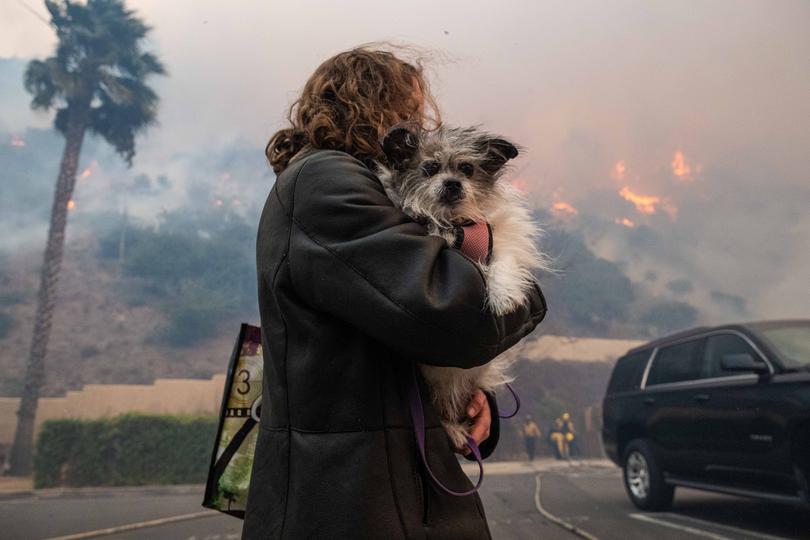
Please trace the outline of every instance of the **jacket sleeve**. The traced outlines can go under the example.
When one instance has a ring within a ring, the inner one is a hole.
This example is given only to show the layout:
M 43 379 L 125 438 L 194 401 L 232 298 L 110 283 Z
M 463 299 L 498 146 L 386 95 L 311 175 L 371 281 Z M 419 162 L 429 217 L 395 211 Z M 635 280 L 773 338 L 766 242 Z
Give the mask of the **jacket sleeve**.
M 484 364 L 516 343 L 535 328 L 545 315 L 546 303 L 537 285 L 527 305 L 501 318 L 485 308 L 486 288 L 484 277 L 477 265 L 459 251 L 448 247 L 445 240 L 432 235 L 391 203 L 376 175 L 349 154 L 337 151 L 320 151 L 304 158 L 294 180 L 292 207 L 286 209 L 292 220 L 288 260 L 295 290 L 305 303 L 347 322 L 409 360 L 427 364 L 468 368 Z

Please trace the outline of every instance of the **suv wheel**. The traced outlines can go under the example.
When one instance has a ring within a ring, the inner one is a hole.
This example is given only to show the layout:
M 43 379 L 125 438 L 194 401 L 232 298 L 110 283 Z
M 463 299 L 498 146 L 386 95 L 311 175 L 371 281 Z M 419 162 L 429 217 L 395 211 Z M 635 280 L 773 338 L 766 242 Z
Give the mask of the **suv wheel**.
M 643 510 L 650 510 L 655 511 L 668 509 L 672 503 L 674 495 L 674 486 L 666 484 L 662 470 L 649 442 L 642 439 L 637 439 L 630 442 L 625 449 L 623 470 L 624 484 L 629 497 L 635 506 Z

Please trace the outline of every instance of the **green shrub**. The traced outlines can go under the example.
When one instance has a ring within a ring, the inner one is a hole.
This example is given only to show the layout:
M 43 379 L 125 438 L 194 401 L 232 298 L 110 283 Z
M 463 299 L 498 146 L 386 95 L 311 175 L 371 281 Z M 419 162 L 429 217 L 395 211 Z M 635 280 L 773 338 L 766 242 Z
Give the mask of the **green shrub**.
M 98 348 L 94 345 L 91 345 L 80 348 L 80 358 L 89 358 L 97 355 L 99 352 Z
M 176 416 L 129 413 L 117 417 L 88 420 L 64 419 L 45 421 L 37 438 L 34 460 L 34 487 L 39 488 L 63 485 L 70 486 L 102 486 L 201 483 L 205 482 L 217 427 L 217 418 L 209 416 Z
M 0 292 L 0 305 L 4 306 L 8 306 L 17 305 L 22 303 L 27 300 L 30 295 L 25 292 L 21 291 L 11 291 L 9 292 Z
M 37 438 L 34 460 L 34 486 L 38 488 L 59 485 L 62 466 L 73 462 L 73 451 L 77 446 L 83 430 L 84 422 L 80 420 L 68 419 L 45 421 Z
M 14 318 L 4 312 L 0 312 L 0 339 L 5 338 L 10 332 L 14 325 Z
M 158 307 L 166 316 L 166 322 L 149 337 L 150 341 L 177 347 L 187 347 L 211 338 L 219 324 L 237 319 L 246 311 L 256 312 L 255 226 L 236 214 L 178 211 L 164 214 L 157 228 L 128 224 L 126 231 L 126 245 L 122 269 L 125 280 L 122 294 L 129 305 L 149 305 Z M 109 258 L 119 256 L 121 226 L 101 237 L 101 256 Z

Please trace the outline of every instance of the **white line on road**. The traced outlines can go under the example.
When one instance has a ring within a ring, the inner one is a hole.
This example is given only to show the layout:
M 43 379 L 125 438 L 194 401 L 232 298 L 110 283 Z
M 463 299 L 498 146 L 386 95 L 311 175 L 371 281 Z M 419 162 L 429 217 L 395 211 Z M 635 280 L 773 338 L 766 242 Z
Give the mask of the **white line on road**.
M 641 514 L 628 514 L 630 518 L 651 523 L 685 532 L 695 535 L 713 539 L 714 540 L 733 540 L 731 538 L 700 529 L 673 523 Z
M 732 526 L 704 520 L 681 514 L 667 512 L 667 513 L 658 514 L 673 518 L 680 519 L 701 525 L 708 526 L 743 535 L 746 538 L 756 538 L 764 540 L 790 540 L 786 538 L 752 531 Z
M 550 521 L 569 531 L 573 534 L 587 540 L 598 540 L 598 538 L 583 530 L 555 516 L 549 512 L 542 506 L 540 498 L 540 480 L 541 474 L 537 474 L 535 478 L 536 486 L 534 497 L 535 505 L 540 514 Z
M 213 510 L 204 511 L 158 519 L 134 523 L 113 527 L 84 532 L 63 536 L 49 538 L 45 540 L 76 540 L 108 535 L 126 531 L 156 526 L 182 521 L 218 515 L 222 515 L 218 512 Z

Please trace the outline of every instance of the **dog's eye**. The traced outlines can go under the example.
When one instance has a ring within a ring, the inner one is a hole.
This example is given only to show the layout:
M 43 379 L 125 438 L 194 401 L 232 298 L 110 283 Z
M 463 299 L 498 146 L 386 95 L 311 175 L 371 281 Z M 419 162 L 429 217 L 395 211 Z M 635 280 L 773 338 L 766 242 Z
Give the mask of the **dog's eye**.
M 434 161 L 427 161 L 422 164 L 422 170 L 425 176 L 429 177 L 433 176 L 438 173 L 441 167 L 438 162 Z
M 474 172 L 474 167 L 471 163 L 467 162 L 463 162 L 458 165 L 458 170 L 464 175 L 468 177 L 472 176 Z

